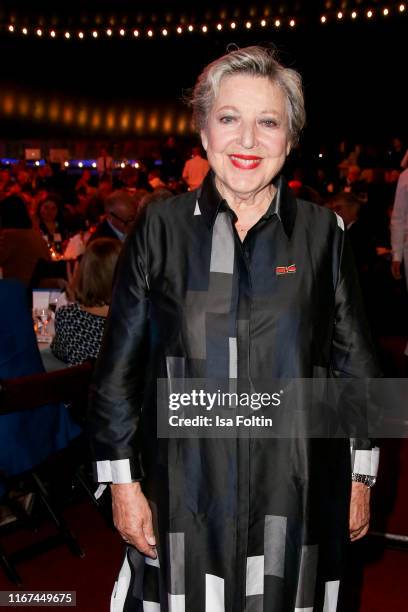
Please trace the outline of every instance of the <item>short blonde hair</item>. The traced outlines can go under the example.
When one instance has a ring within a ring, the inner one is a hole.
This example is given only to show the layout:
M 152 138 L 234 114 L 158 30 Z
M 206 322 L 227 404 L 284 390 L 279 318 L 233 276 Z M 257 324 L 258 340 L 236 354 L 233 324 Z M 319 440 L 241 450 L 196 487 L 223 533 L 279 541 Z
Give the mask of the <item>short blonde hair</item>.
M 225 77 L 242 74 L 266 78 L 280 87 L 285 95 L 287 103 L 288 133 L 289 139 L 292 146 L 296 145 L 299 139 L 301 131 L 305 124 L 305 110 L 301 75 L 293 69 L 284 67 L 276 58 L 273 50 L 258 46 L 251 46 L 235 50 L 219 58 L 206 66 L 198 78 L 189 101 L 193 109 L 193 120 L 196 128 L 200 131 L 205 129 L 212 105 L 218 93 L 221 81 Z
M 77 301 L 82 305 L 88 307 L 93 307 L 109 305 L 111 300 L 114 273 L 122 245 L 119 240 L 108 238 L 99 238 L 92 241 L 87 247 L 79 265 L 78 275 L 76 279 L 75 296 Z

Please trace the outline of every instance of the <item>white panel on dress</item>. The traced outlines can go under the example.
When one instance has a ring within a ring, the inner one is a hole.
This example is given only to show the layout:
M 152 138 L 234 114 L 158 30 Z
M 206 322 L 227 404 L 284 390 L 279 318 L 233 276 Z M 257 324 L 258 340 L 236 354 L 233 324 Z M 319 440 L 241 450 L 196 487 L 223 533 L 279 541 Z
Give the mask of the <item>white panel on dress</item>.
M 157 555 L 155 559 L 145 556 L 145 564 L 155 567 L 159 568 L 160 566 L 159 562 L 159 558 Z
M 112 482 L 116 484 L 127 483 L 131 483 L 132 479 L 129 459 L 123 459 L 119 460 L 112 460 L 111 462 L 112 478 Z
M 354 450 L 354 463 L 352 467 L 354 473 L 372 476 L 376 477 L 378 472 L 379 458 L 380 452 L 378 447 L 374 447 L 373 449 L 369 450 Z
M 198 201 L 196 201 L 196 207 L 195 205 L 194 215 L 201 215 L 201 212 L 199 206 Z
M 323 612 L 336 612 L 337 608 L 338 597 L 340 581 L 338 580 L 336 581 L 329 581 L 325 583 L 325 595 Z
M 180 595 L 168 594 L 168 606 L 169 612 L 185 612 L 185 595 Z
M 110 612 L 122 612 L 123 610 L 130 583 L 131 577 L 131 572 L 129 563 L 126 555 L 123 563 L 119 573 L 118 579 L 115 583 L 111 598 Z
M 259 595 L 264 593 L 264 555 L 260 556 L 252 556 L 247 558 L 246 585 L 246 596 Z
M 160 612 L 160 603 L 147 601 L 143 601 L 143 611 L 146 612 Z
M 96 461 L 97 475 L 97 481 L 102 483 L 107 482 L 112 482 L 111 461 L 109 460 Z
M 205 579 L 205 612 L 225 612 L 224 597 L 224 579 L 210 574 L 206 574 Z
M 344 221 L 341 216 L 336 213 L 335 214 L 337 219 L 337 223 L 340 228 L 344 231 Z

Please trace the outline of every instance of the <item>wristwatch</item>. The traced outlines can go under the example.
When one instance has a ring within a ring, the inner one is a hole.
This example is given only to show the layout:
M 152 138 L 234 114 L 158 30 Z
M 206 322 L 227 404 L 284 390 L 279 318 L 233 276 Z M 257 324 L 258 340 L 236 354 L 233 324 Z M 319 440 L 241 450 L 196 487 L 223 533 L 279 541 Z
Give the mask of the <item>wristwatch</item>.
M 360 482 L 364 484 L 369 488 L 373 487 L 376 481 L 376 477 L 363 474 L 353 473 L 352 474 L 352 481 L 356 482 Z

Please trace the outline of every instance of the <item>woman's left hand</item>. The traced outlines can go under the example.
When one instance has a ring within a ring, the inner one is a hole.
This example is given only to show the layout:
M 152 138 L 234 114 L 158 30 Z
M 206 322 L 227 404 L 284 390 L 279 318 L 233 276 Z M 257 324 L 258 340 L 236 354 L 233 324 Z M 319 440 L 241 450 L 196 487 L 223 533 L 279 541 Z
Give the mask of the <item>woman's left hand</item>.
M 367 534 L 369 528 L 370 514 L 370 497 L 371 489 L 364 484 L 359 482 L 352 482 L 349 523 L 350 537 L 351 541 L 355 541 L 361 538 Z

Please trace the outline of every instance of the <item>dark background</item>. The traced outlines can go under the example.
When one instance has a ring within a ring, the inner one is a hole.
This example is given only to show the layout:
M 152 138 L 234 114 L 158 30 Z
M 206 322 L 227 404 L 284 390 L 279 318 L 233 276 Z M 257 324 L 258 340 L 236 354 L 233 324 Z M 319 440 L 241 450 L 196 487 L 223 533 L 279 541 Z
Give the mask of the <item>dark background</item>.
M 298 68 L 304 79 L 308 120 L 305 140 L 329 143 L 345 137 L 355 141 L 380 142 L 397 135 L 405 137 L 407 129 L 406 43 L 408 30 L 408 4 L 404 16 L 394 10 L 399 3 L 315 1 L 247 4 L 206 2 L 173 2 L 171 6 L 153 1 L 136 3 L 120 2 L 68 2 L 64 3 L 30 2 L 3 2 L 0 12 L 2 60 L 0 66 L 0 91 L 20 91 L 48 98 L 55 96 L 95 105 L 127 106 L 158 109 L 159 115 L 175 105 L 181 108 L 183 92 L 192 86 L 201 69 L 210 61 L 224 53 L 229 43 L 245 46 L 251 44 L 267 44 L 276 47 L 284 64 Z M 219 18 L 245 20 L 252 14 L 258 22 L 266 12 L 285 21 L 294 16 L 298 24 L 293 29 L 285 25 L 278 32 L 274 28 L 201 33 L 139 39 L 114 37 L 79 41 L 9 35 L 6 25 L 12 20 L 19 25 L 77 29 L 97 27 L 148 27 L 152 25 L 174 27 L 180 23 L 215 23 Z M 34 122 L 0 115 L 0 138 L 90 137 L 88 127 L 52 125 L 45 120 Z M 348 17 L 339 22 L 333 17 L 340 8 L 349 14 L 354 7 L 361 13 L 354 22 Z M 362 14 L 364 8 L 377 7 L 377 15 L 370 21 Z M 378 14 L 384 6 L 395 8 L 386 19 Z M 324 13 L 332 16 L 328 23 L 321 25 L 319 18 Z M 122 131 L 116 138 L 130 137 Z

